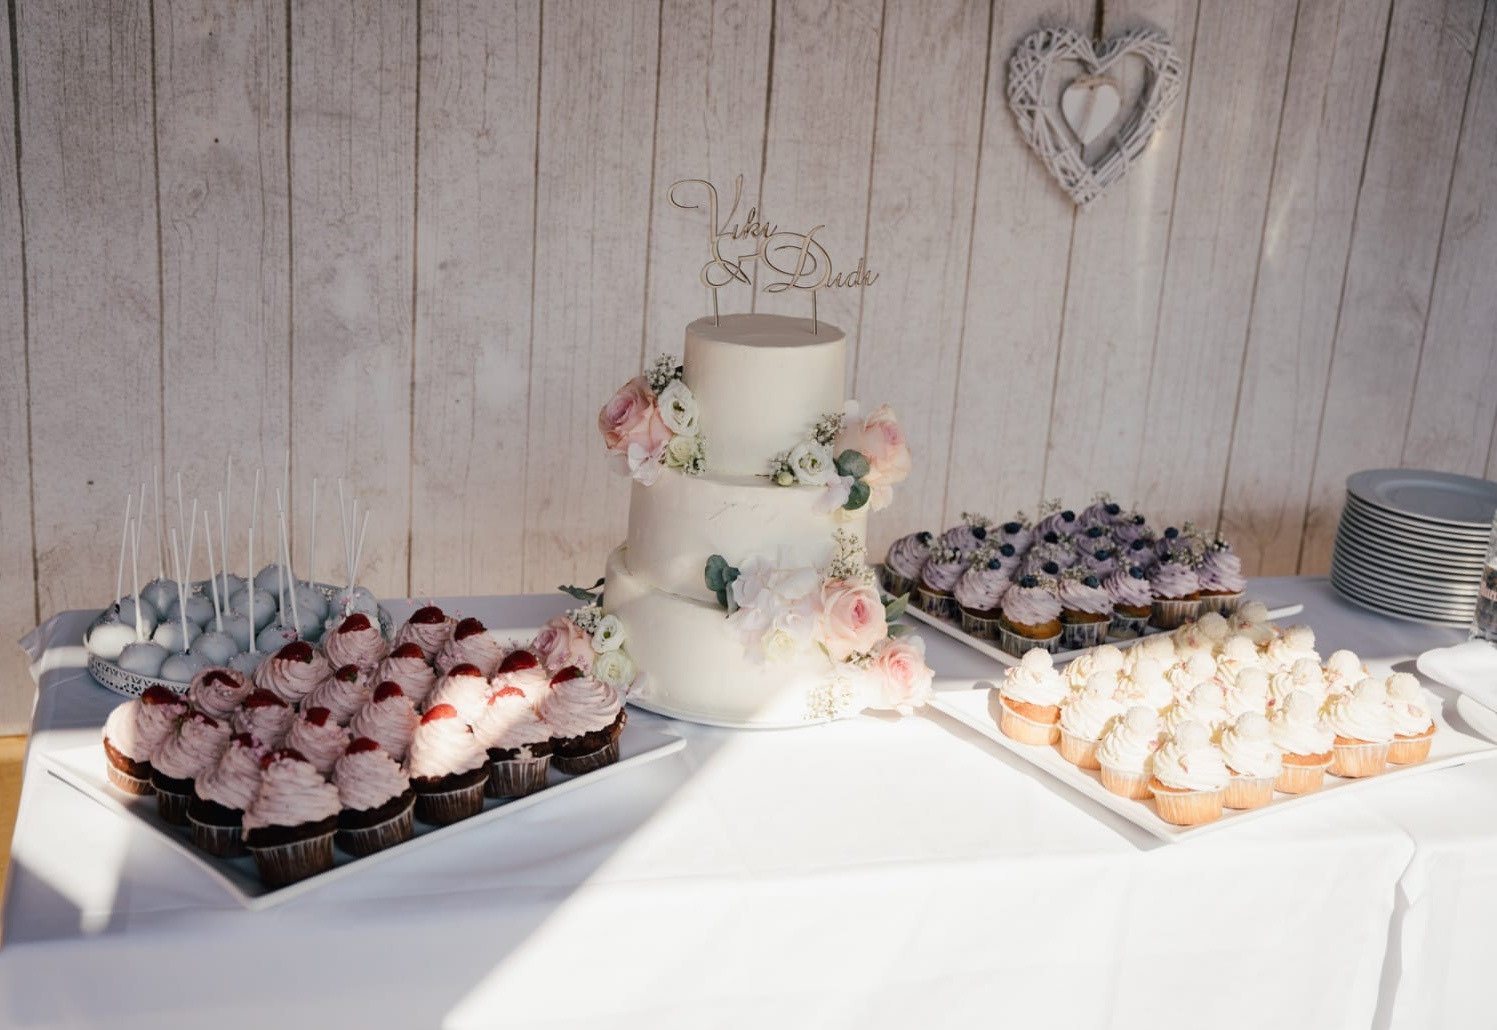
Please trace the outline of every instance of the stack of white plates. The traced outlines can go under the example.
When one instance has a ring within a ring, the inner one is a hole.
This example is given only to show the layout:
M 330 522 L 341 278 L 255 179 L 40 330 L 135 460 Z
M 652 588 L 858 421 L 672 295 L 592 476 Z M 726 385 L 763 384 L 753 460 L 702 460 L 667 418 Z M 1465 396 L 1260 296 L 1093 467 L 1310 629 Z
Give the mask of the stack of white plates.
M 1451 625 L 1468 625 L 1473 615 L 1497 502 L 1497 482 L 1429 470 L 1380 469 L 1358 472 L 1347 479 L 1347 497 L 1333 549 L 1331 576 L 1334 587 L 1350 601 L 1392 616 Z

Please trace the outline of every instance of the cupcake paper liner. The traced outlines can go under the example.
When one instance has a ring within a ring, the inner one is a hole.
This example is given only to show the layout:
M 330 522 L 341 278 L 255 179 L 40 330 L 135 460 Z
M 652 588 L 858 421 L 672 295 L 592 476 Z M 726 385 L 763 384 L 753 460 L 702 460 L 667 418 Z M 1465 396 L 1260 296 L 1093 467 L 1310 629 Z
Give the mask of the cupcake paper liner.
M 418 790 L 415 801 L 415 815 L 424 822 L 435 825 L 445 825 L 457 822 L 482 812 L 486 777 L 464 786 L 448 791 L 426 793 Z
M 193 844 L 208 854 L 223 858 L 236 857 L 247 854 L 242 839 L 242 829 L 240 825 L 218 825 L 200 822 L 188 816 L 188 821 L 192 828 Z
M 1215 612 L 1227 616 L 1234 614 L 1240 605 L 1244 596 L 1244 592 L 1240 591 L 1235 593 L 1212 594 L 1202 593 L 1198 603 L 1200 615 L 1209 612 Z
M 1133 638 L 1142 635 L 1149 622 L 1149 616 L 1130 616 L 1114 611 L 1109 628 L 1109 635 L 1119 638 Z
M 960 606 L 951 592 L 935 592 L 921 582 L 914 595 L 914 599 L 920 608 L 933 616 L 955 622 L 960 622 Z
M 1060 731 L 1059 750 L 1062 757 L 1082 769 L 1100 770 L 1101 766 L 1096 756 L 1098 742 L 1074 735 L 1061 726 Z
M 154 788 L 149 778 L 137 777 L 108 763 L 107 770 L 109 781 L 119 789 L 127 793 L 138 796 L 146 796 L 154 793 Z
M 546 788 L 551 755 L 547 754 L 538 758 L 519 758 L 504 760 L 490 760 L 488 777 L 485 783 L 485 793 L 491 798 L 518 798 Z
M 990 641 L 998 641 L 1000 634 L 999 613 L 995 610 L 989 615 L 980 615 L 964 607 L 959 607 L 962 630 L 968 634 L 977 638 Z
M 1290 794 L 1302 794 L 1315 792 L 1323 786 L 1325 773 L 1330 763 L 1326 760 L 1318 763 L 1309 765 L 1295 764 L 1286 761 L 1274 782 L 1274 788 L 1280 792 Z
M 168 792 L 157 788 L 155 791 L 159 816 L 171 824 L 182 826 L 188 826 L 187 807 L 192 795 L 188 793 L 180 793 Z
M 413 812 L 416 798 L 412 798 L 412 802 L 390 818 L 368 827 L 338 829 L 334 836 L 335 843 L 346 853 L 356 856 L 366 856 L 410 839 L 413 835 Z
M 1026 637 L 1015 633 L 1005 627 L 1000 627 L 999 638 L 999 647 L 1006 652 L 1015 656 L 1021 656 L 1030 649 L 1038 647 L 1053 653 L 1058 650 L 1062 634 L 1057 633 L 1053 637 L 1038 639 Z
M 1007 736 L 1021 743 L 1039 746 L 1047 746 L 1057 742 L 1060 732 L 1057 722 L 1040 722 L 1026 717 L 1014 711 L 1000 700 L 999 705 L 1000 710 L 999 729 Z
M 1147 800 L 1151 794 L 1149 787 L 1149 774 L 1144 771 L 1129 771 L 1099 763 L 1102 783 L 1104 788 L 1117 795 L 1134 800 Z
M 586 773 L 616 762 L 619 756 L 618 736 L 614 735 L 613 739 L 602 747 L 590 752 L 576 756 L 566 756 L 555 752 L 552 757 L 552 763 L 558 772 L 573 775 Z
M 1258 808 L 1268 805 L 1272 800 L 1276 776 L 1250 777 L 1235 774 L 1225 789 L 1224 804 L 1226 808 L 1241 810 Z
M 890 565 L 883 565 L 882 575 L 883 583 L 888 593 L 895 597 L 909 594 L 913 591 L 915 584 L 912 578 L 903 576 L 894 571 Z
M 1391 764 L 1406 766 L 1419 764 L 1425 761 L 1430 753 L 1435 728 L 1432 726 L 1426 733 L 1418 736 L 1398 736 L 1390 743 L 1387 760 Z
M 1110 618 L 1101 621 L 1063 623 L 1060 647 L 1065 650 L 1071 650 L 1093 647 L 1104 643 L 1111 624 Z
M 1349 778 L 1360 778 L 1378 775 L 1386 769 L 1390 746 L 1389 742 L 1362 742 L 1345 744 L 1337 742 L 1334 746 L 1329 772 L 1333 775 Z
M 1149 623 L 1158 628 L 1168 630 L 1176 629 L 1187 620 L 1196 616 L 1201 608 L 1196 599 L 1154 599 Z
M 268 886 L 277 887 L 293 883 L 324 871 L 333 865 L 333 830 L 304 839 L 262 848 L 249 847 L 261 879 Z
M 1150 789 L 1154 796 L 1156 809 L 1161 819 L 1172 824 L 1185 826 L 1198 825 L 1218 820 L 1223 812 L 1225 789 L 1177 792 L 1166 790 L 1151 784 Z

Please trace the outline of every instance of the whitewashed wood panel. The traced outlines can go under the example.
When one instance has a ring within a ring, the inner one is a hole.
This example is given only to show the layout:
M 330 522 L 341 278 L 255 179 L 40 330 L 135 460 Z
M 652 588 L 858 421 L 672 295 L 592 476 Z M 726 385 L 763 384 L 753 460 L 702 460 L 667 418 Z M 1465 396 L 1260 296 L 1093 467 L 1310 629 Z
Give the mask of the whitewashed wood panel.
M 29 440 L 21 212 L 16 162 L 9 153 L 0 163 L 0 313 L 0 366 L 9 371 L 0 378 L 0 438 L 8 444 L 0 450 L 0 639 L 13 640 L 37 618 L 31 515 L 30 444 Z M 29 722 L 35 689 L 26 671 L 26 661 L 17 647 L 0 647 L 0 735 L 23 732 Z M 15 139 L 14 101 L 11 73 L 10 27 L 8 20 L 0 25 L 0 139 Z
M 1006 100 L 1008 60 L 1019 42 L 1041 24 L 1089 27 L 1094 5 L 1075 0 L 1040 5 L 998 3 L 993 9 L 970 259 L 966 275 L 960 361 L 954 385 L 949 449 L 927 448 L 928 460 L 945 464 L 944 510 L 936 530 L 956 522 L 963 511 L 981 512 L 1002 521 L 1022 507 L 1032 516 L 1042 491 L 1055 371 L 1054 356 L 1060 337 L 1075 208 L 1021 137 Z
M 884 401 L 893 405 L 918 457 L 906 482 L 895 490 L 893 505 L 870 523 L 870 552 L 880 558 L 891 541 L 912 526 L 936 525 L 943 516 L 947 468 L 943 458 L 951 446 L 953 389 L 961 357 L 963 306 L 966 289 L 988 41 L 989 5 L 978 0 L 942 0 L 918 6 L 890 4 L 884 23 L 868 225 L 868 261 L 881 275 L 863 296 L 854 392 L 866 410 Z
M 824 223 L 816 238 L 825 245 L 836 270 L 852 269 L 865 251 L 870 172 L 879 69 L 880 35 L 884 4 L 879 0 L 783 0 L 775 5 L 774 48 L 762 195 L 769 219 L 784 228 L 805 231 Z M 858 348 L 859 291 L 855 289 L 823 290 L 818 302 L 819 318 L 841 327 L 848 337 L 847 386 L 853 388 Z M 810 318 L 810 303 L 799 291 L 789 290 L 775 295 L 757 294 L 757 310 Z
M 372 514 L 360 580 L 383 597 L 408 592 L 407 546 L 411 454 L 412 270 L 417 50 L 416 8 L 406 4 L 338 5 L 296 0 L 291 4 L 291 249 L 293 324 L 290 396 L 295 481 L 343 475 Z M 333 557 L 339 523 L 330 511 L 319 537 L 319 552 Z M 337 571 L 342 558 L 322 566 L 324 576 Z
M 162 301 L 164 461 L 170 497 L 172 474 L 181 472 L 187 505 L 194 496 L 211 509 L 230 454 L 240 469 L 266 465 L 272 482 L 280 483 L 288 439 L 290 305 L 286 131 L 285 5 L 269 0 L 157 0 L 156 19 L 156 130 L 162 246 Z M 275 549 L 274 518 L 264 516 L 255 560 L 269 562 Z M 242 535 L 234 542 L 229 564 L 241 570 L 247 558 Z M 207 573 L 205 550 L 193 562 L 194 575 Z M 237 519 L 242 531 L 249 523 L 247 510 Z M 264 510 L 273 511 L 273 492 L 269 492 Z
M 1487 466 L 1493 418 L 1497 416 L 1497 291 L 1494 287 L 1494 260 L 1497 250 L 1497 206 L 1493 202 L 1493 169 L 1497 167 L 1497 11 L 1486 5 L 1477 47 L 1435 273 L 1434 291 L 1420 359 L 1411 415 L 1400 461 L 1401 465 L 1431 467 L 1484 476 Z
M 1465 99 L 1482 5 L 1478 0 L 1446 0 L 1440 3 L 1394 0 L 1381 81 L 1358 204 L 1301 548 L 1300 571 L 1310 573 L 1327 571 L 1347 475 L 1360 468 L 1398 464 L 1407 423 L 1460 124 L 1458 118 L 1435 114 L 1461 110 Z
M 422 6 L 416 257 L 417 272 L 411 524 L 411 592 L 418 594 L 514 593 L 520 589 L 524 517 L 519 503 L 527 468 L 526 424 L 531 342 L 530 315 L 540 14 L 537 5 L 466 0 L 460 3 L 427 3 Z
M 665 0 L 662 10 L 659 79 L 646 293 L 641 359 L 646 365 L 660 352 L 680 354 L 686 324 L 711 312 L 710 292 L 699 284 L 700 269 L 708 259 L 709 218 L 706 210 L 677 210 L 666 199 L 670 184 L 683 179 L 705 179 L 717 187 L 725 220 L 736 176 L 745 178 L 741 216 L 757 204 L 764 147 L 772 5 L 755 0 L 718 0 L 705 4 L 689 0 Z M 721 312 L 750 310 L 749 290 L 741 288 L 720 290 Z
M 161 456 L 160 315 L 156 191 L 153 150 L 150 5 L 143 0 L 102 9 L 54 4 L 16 6 L 23 203 L 26 232 L 31 414 L 38 586 L 43 616 L 67 608 L 103 606 L 113 588 L 124 499 Z M 141 560 L 154 575 L 156 558 L 149 553 Z
M 1183 94 L 1168 114 L 1150 146 L 1122 183 L 1084 212 L 1077 213 L 1072 238 L 1059 353 L 1036 346 L 1036 365 L 1051 357 L 1056 370 L 1042 495 L 1079 508 L 1097 491 L 1107 491 L 1124 505 L 1143 502 L 1138 474 L 1150 412 L 1145 407 L 1173 209 L 1177 163 L 1196 72 L 1192 59 L 1196 4 L 1155 0 L 1127 5 L 1107 4 L 1109 34 L 1140 24 L 1156 25 L 1171 37 L 1186 72 Z M 1148 512 L 1167 521 L 1171 512 Z M 1044 390 L 1043 372 L 1035 388 Z
M 545 4 L 542 38 L 534 311 L 528 426 L 529 472 L 524 489 L 525 542 L 524 589 L 537 591 L 601 575 L 607 554 L 624 536 L 627 514 L 627 480 L 612 473 L 596 428 L 597 411 L 614 389 L 638 372 L 648 223 L 659 26 L 659 2 L 600 4 L 572 0 Z
M 1295 0 L 1267 3 L 1202 6 L 1195 34 L 1192 91 L 1186 106 L 1158 328 L 1145 403 L 1145 430 L 1134 476 L 1141 504 L 1166 522 L 1192 521 L 1208 530 L 1217 526 L 1257 264 L 1296 12 Z M 1181 467 L 1194 470 L 1191 476 L 1180 476 Z
M 1300 537 L 1350 238 L 1390 0 L 1341 0 L 1335 3 L 1301 5 L 1295 30 L 1248 337 L 1229 460 L 1220 528 L 1252 574 L 1289 575 L 1297 571 Z

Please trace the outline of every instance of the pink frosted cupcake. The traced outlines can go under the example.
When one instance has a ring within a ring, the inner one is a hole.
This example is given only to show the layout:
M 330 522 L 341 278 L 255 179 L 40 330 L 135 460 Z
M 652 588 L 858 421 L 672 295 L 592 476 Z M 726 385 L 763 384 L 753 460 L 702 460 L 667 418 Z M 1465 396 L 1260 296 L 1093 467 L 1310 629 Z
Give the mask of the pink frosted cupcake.
M 149 754 L 154 752 L 167 735 L 175 731 L 180 720 L 188 712 L 188 705 L 181 696 L 163 686 L 151 686 L 141 695 L 136 724 L 139 745 Z
M 1224 800 L 1226 807 L 1234 809 L 1249 809 L 1263 807 L 1271 802 L 1275 783 L 1282 770 L 1282 754 L 1272 739 L 1269 722 L 1261 712 L 1247 711 L 1221 732 L 1220 747 L 1224 761 L 1232 775 L 1226 789 Z
M 553 752 L 552 763 L 558 771 L 569 774 L 585 773 L 617 761 L 619 753 L 619 738 L 626 720 L 622 698 L 613 687 L 584 673 L 576 667 L 569 667 L 555 674 L 549 688 L 536 705 L 538 715 L 550 729 Z
M 530 700 L 520 688 L 507 685 L 491 694 L 473 727 L 473 732 L 488 754 L 490 770 L 486 791 L 492 797 L 504 798 L 525 796 L 545 787 L 552 752 L 550 728 L 540 718 Z
M 334 632 L 323 638 L 322 645 L 324 653 L 333 669 L 352 664 L 373 672 L 388 653 L 389 647 L 379 628 L 363 612 L 355 612 L 346 617 Z
M 236 733 L 248 733 L 271 748 L 281 744 L 295 716 L 295 711 L 275 693 L 268 689 L 254 689 L 233 716 L 232 727 Z
M 289 704 L 297 704 L 329 676 L 333 668 L 325 657 L 304 641 L 295 641 L 284 646 L 272 656 L 261 662 L 254 672 L 254 685 L 258 688 L 268 690 Z
M 330 775 L 337 760 L 343 753 L 350 740 L 349 731 L 334 720 L 329 710 L 321 707 L 313 707 L 303 711 L 290 725 L 285 738 L 285 746 L 297 751 L 323 776 Z
M 287 885 L 333 867 L 333 839 L 341 804 L 337 788 L 326 780 L 298 751 L 287 748 L 269 752 L 261 759 L 262 781 L 253 803 L 244 811 L 242 843 L 253 855 L 262 882 L 273 887 Z
M 1163 741 L 1153 757 L 1149 785 L 1159 816 L 1171 824 L 1187 826 L 1204 824 L 1221 818 L 1226 789 L 1231 777 L 1218 749 L 1212 745 L 1208 728 L 1197 722 L 1185 722 L 1174 734 Z
M 539 657 L 526 648 L 519 648 L 507 654 L 501 662 L 491 681 L 491 688 L 495 691 L 508 687 L 519 689 L 533 705 L 549 690 L 550 676 Z
M 347 853 L 358 856 L 367 855 L 410 839 L 413 834 L 412 814 L 415 802 L 415 793 L 405 772 L 374 740 L 362 737 L 352 741 L 335 765 L 334 778 L 342 807 L 338 817 L 335 843 Z
M 212 666 L 199 671 L 192 679 L 187 692 L 187 698 L 191 706 L 221 721 L 227 722 L 253 688 L 249 681 L 240 673 L 230 668 L 218 666 Z
M 377 668 L 374 678 L 374 683 L 393 682 L 399 685 L 412 704 L 419 707 L 423 705 L 437 682 L 437 674 L 422 652 L 419 644 L 408 641 L 397 646 Z
M 410 700 L 404 693 L 400 685 L 392 681 L 387 681 L 376 688 L 370 701 L 353 715 L 349 725 L 354 737 L 365 737 L 373 740 L 396 761 L 402 761 L 406 756 L 410 742 L 420 718 Z
M 482 810 L 485 784 L 489 775 L 487 753 L 453 706 L 443 703 L 430 709 L 423 717 L 412 738 L 406 764 L 416 796 L 416 817 L 427 823 L 445 825 L 476 815 Z
M 438 654 L 435 662 L 438 672 L 445 674 L 459 664 L 470 664 L 476 666 L 485 677 L 491 676 L 496 670 L 503 656 L 503 649 L 488 631 L 482 622 L 475 618 L 465 618 L 456 624 L 451 638 Z
M 187 805 L 193 794 L 195 777 L 215 767 L 227 746 L 230 734 L 230 727 L 201 712 L 189 711 L 161 741 L 151 755 L 151 782 L 156 793 L 159 813 L 164 820 L 177 825 L 187 825 Z
M 435 605 L 422 607 L 413 613 L 397 634 L 396 645 L 415 643 L 427 660 L 434 660 L 453 635 L 457 622 Z
M 307 696 L 303 703 L 304 708 L 322 707 L 329 711 L 334 721 L 340 725 L 347 725 L 352 716 L 372 698 L 373 684 L 369 674 L 358 666 L 350 664 L 341 667 Z
M 456 709 L 459 717 L 470 726 L 474 724 L 482 712 L 492 690 L 487 679 L 478 666 L 467 662 L 454 665 L 438 682 L 436 687 L 427 699 L 426 706 L 429 710 L 443 704 L 449 704 Z
M 268 750 L 250 734 L 233 735 L 218 764 L 195 780 L 193 797 L 188 802 L 186 813 L 193 830 L 193 843 L 206 852 L 221 858 L 245 854 L 242 842 L 242 820 L 244 812 L 257 796 L 262 778 L 261 761 Z

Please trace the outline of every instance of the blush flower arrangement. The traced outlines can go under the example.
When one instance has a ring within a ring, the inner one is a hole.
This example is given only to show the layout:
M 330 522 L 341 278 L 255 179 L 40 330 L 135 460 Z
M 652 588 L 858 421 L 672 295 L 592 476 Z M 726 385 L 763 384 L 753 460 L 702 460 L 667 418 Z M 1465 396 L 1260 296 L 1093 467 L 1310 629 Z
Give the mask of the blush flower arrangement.
M 529 645 L 549 671 L 554 673 L 568 666 L 575 666 L 626 695 L 637 680 L 638 669 L 627 649 L 627 633 L 619 617 L 603 610 L 602 578 L 593 587 L 561 586 L 562 590 L 585 604 L 548 621 Z
M 906 437 L 889 404 L 882 405 L 865 418 L 859 420 L 857 401 L 849 401 L 842 413 L 825 413 L 815 424 L 809 437 L 770 460 L 769 478 L 779 486 L 809 485 L 826 488 L 817 506 L 820 511 L 856 511 L 867 505 L 872 512 L 884 509 L 892 500 L 892 486 L 906 479 L 912 466 Z
M 706 440 L 702 433 L 697 402 L 683 380 L 683 366 L 673 357 L 662 353 L 647 372 L 626 382 L 599 411 L 598 426 L 606 448 L 620 470 L 646 486 L 653 484 L 664 466 L 689 475 L 701 475 L 706 469 Z

